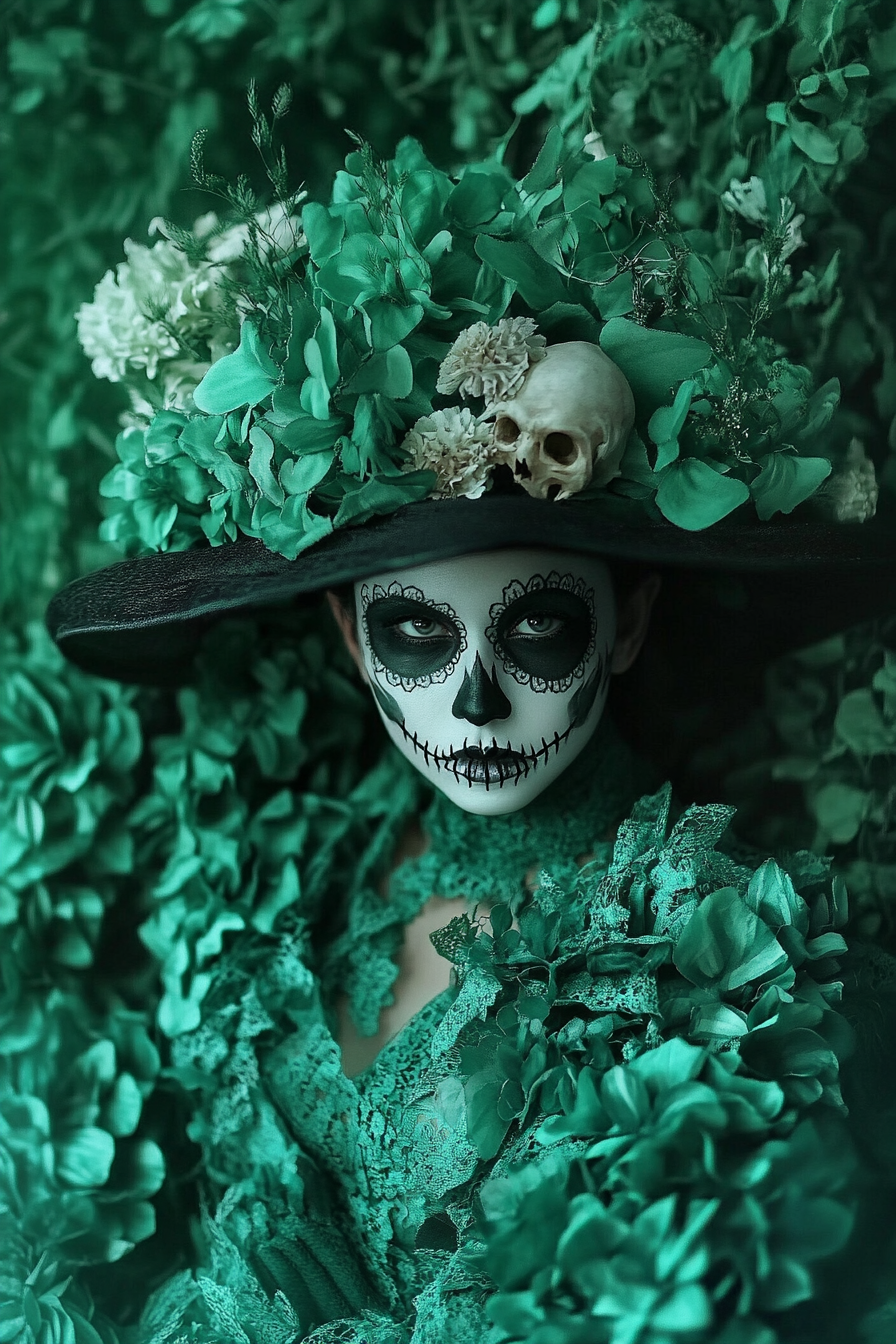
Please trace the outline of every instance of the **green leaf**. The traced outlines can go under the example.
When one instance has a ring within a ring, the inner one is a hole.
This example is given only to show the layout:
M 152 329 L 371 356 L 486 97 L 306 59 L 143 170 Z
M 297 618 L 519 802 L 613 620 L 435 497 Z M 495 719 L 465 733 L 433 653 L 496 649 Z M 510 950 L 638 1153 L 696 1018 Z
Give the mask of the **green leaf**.
M 584 207 L 602 209 L 603 199 L 615 192 L 619 179 L 619 163 L 614 155 L 598 160 L 590 159 L 582 164 L 564 184 L 563 203 L 567 213 L 575 214 Z
M 561 161 L 564 151 L 563 136 L 559 126 L 553 125 L 549 131 L 537 154 L 534 164 L 520 183 L 521 190 L 528 195 L 542 193 L 557 185 Z
M 272 422 L 270 416 L 261 421 L 270 431 L 277 442 L 290 451 L 305 454 L 311 454 L 333 449 L 346 427 L 346 419 L 341 416 L 334 416 L 326 420 L 317 420 L 301 408 L 298 389 L 292 388 L 290 400 L 277 400 L 277 396 L 286 390 L 280 388 L 275 396 L 275 408 L 279 408 L 283 413 L 290 413 L 286 423 Z
M 531 19 L 532 27 L 538 31 L 552 27 L 562 16 L 561 0 L 541 0 Z
M 640 416 L 648 416 L 657 407 L 666 403 L 673 388 L 709 363 L 712 357 L 711 347 L 700 339 L 662 330 L 645 328 L 623 317 L 617 317 L 606 322 L 601 333 L 600 344 L 605 353 L 619 365 L 632 387 Z
M 302 211 L 302 228 L 308 243 L 311 257 L 316 266 L 320 267 L 337 255 L 345 235 L 345 220 L 318 202 L 309 201 L 304 204 Z
M 896 748 L 896 726 L 885 721 L 873 692 L 866 687 L 848 692 L 842 699 L 838 707 L 834 725 L 837 736 L 853 751 L 861 757 L 870 757 L 881 754 L 888 754 Z
M 730 45 L 721 50 L 712 62 L 711 70 L 720 80 L 724 97 L 735 114 L 747 103 L 751 90 L 753 70 L 753 58 L 751 50 L 747 47 L 737 47 Z
M 331 418 L 331 392 L 339 378 L 337 334 L 332 313 L 324 307 L 320 312 L 320 321 L 314 335 L 304 342 L 303 356 L 308 375 L 302 385 L 300 399 L 302 407 L 317 420 L 329 422 Z
M 811 800 L 812 811 L 823 834 L 834 844 L 846 844 L 855 838 L 865 817 L 869 801 L 869 793 L 854 786 L 839 782 L 832 782 L 822 786 Z
M 674 463 L 668 468 L 658 487 L 656 501 L 660 510 L 669 521 L 688 531 L 700 531 L 715 524 L 749 499 L 749 489 L 744 482 L 724 475 L 699 459 L 690 458 Z
M 56 1161 L 56 1174 L 60 1181 L 67 1185 L 82 1189 L 101 1186 L 107 1181 L 115 1154 L 115 1143 L 111 1134 L 106 1130 L 91 1126 L 85 1126 L 77 1130 L 60 1145 Z
M 249 21 L 245 0 L 200 0 L 168 31 L 172 34 L 186 34 L 200 43 L 211 43 L 232 39 L 244 29 Z
M 802 0 L 799 10 L 798 27 L 803 37 L 820 52 L 833 37 L 834 20 L 837 10 L 841 8 L 841 0 Z
M 376 392 L 395 400 L 407 399 L 413 389 L 414 373 L 411 359 L 407 350 L 400 343 L 385 351 L 376 353 L 361 365 L 347 386 L 349 392 L 358 394 Z
M 375 515 L 390 513 L 407 504 L 426 497 L 435 485 L 434 473 L 427 471 L 415 471 L 387 477 L 374 477 L 357 488 L 346 493 L 337 513 L 335 523 L 337 527 L 351 523 L 356 525 Z
M 713 893 L 702 901 L 686 924 L 673 953 L 673 960 L 680 973 L 693 984 L 725 993 L 774 974 L 788 964 L 787 955 L 769 928 L 748 907 L 735 888 L 727 887 Z
M 679 451 L 678 437 L 689 412 L 695 387 L 693 380 L 687 380 L 679 387 L 672 405 L 658 408 L 651 417 L 648 427 L 648 434 L 657 447 L 657 459 L 655 469 L 658 472 L 677 459 Z
M 796 894 L 791 877 L 772 859 L 767 859 L 751 877 L 745 899 L 750 908 L 770 927 L 780 928 L 786 925 L 796 925 L 804 933 L 808 925 L 808 909 L 805 902 Z
M 525 303 L 535 311 L 548 307 L 567 298 L 566 287 L 559 272 L 542 259 L 530 245 L 522 240 L 504 241 L 482 234 L 476 241 L 475 251 L 484 262 L 500 275 L 514 283 Z
M 612 1124 L 624 1132 L 637 1131 L 646 1121 L 650 1113 L 650 1098 L 646 1087 L 636 1071 L 624 1065 L 618 1065 L 609 1070 L 605 1075 L 601 1085 L 600 1100 L 609 1117 Z
M 366 302 L 363 309 L 369 328 L 369 340 L 373 349 L 383 351 L 402 343 L 422 320 L 424 316 L 424 307 L 418 303 L 398 303 L 388 299 L 374 299 Z
M 249 437 L 252 448 L 248 464 L 250 474 L 266 498 L 276 504 L 283 504 L 284 492 L 273 472 L 272 465 L 275 445 L 272 438 L 259 424 L 250 429 Z
M 801 121 L 791 114 L 788 117 L 788 124 L 793 143 L 814 162 L 823 165 L 834 165 L 838 162 L 839 154 L 837 143 L 821 128 L 809 122 Z
M 263 347 L 256 326 L 248 320 L 242 324 L 239 348 L 231 354 L 223 357 L 212 365 L 194 392 L 194 401 L 198 409 L 212 415 L 221 415 L 245 406 L 255 406 L 272 392 L 279 382 L 280 370 Z
M 789 513 L 813 494 L 830 474 L 832 469 L 831 462 L 826 458 L 814 457 L 802 457 L 783 451 L 766 455 L 758 461 L 762 469 L 749 488 L 759 517 L 765 521 L 778 512 Z
M 334 457 L 330 452 L 308 453 L 297 460 L 290 460 L 284 463 L 280 470 L 279 477 L 280 484 L 285 492 L 290 495 L 306 495 L 321 483 L 333 465 Z

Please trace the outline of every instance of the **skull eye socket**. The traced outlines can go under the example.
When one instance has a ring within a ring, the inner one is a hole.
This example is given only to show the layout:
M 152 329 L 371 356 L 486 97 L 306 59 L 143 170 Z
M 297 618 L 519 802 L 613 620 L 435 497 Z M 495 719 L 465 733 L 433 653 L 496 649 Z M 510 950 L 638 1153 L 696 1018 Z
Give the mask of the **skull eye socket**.
M 520 436 L 520 427 L 511 417 L 503 416 L 497 419 L 495 426 L 495 438 L 497 442 L 504 444 L 510 444 L 515 442 Z
M 577 448 L 571 437 L 567 434 L 556 432 L 550 432 L 544 440 L 544 451 L 547 456 L 560 465 L 569 465 L 574 461 L 577 455 Z

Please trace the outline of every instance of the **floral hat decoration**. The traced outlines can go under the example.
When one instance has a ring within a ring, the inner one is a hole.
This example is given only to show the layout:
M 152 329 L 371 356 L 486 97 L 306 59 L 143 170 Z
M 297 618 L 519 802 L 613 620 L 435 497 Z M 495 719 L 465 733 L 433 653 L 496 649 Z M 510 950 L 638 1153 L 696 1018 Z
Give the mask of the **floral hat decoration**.
M 349 154 L 326 205 L 289 190 L 282 163 L 273 175 L 278 200 L 262 212 L 243 182 L 225 192 L 243 217 L 229 226 L 206 214 L 188 231 L 155 221 L 161 236 L 151 247 L 127 243 L 127 261 L 105 277 L 78 316 L 80 338 L 97 375 L 126 383 L 133 403 L 102 490 L 110 506 L 101 533 L 132 557 L 69 585 L 51 603 L 48 625 L 67 655 L 85 667 L 129 679 L 154 679 L 188 663 L 201 624 L 234 610 L 283 601 L 370 574 L 452 555 L 510 545 L 546 545 L 691 569 L 800 572 L 822 589 L 833 613 L 832 582 L 844 581 L 876 608 L 894 591 L 893 533 L 878 516 L 875 469 L 840 402 L 836 380 L 817 385 L 800 359 L 787 314 L 795 292 L 837 285 L 834 271 L 794 273 L 805 220 L 770 168 L 722 193 L 715 232 L 684 227 L 638 154 L 608 155 L 597 134 L 572 153 L 554 130 L 522 179 L 497 155 L 449 177 L 410 138 L 384 163 L 362 142 Z M 197 181 L 223 189 L 202 167 L 201 139 L 194 154 Z M 264 138 L 272 128 L 256 110 Z

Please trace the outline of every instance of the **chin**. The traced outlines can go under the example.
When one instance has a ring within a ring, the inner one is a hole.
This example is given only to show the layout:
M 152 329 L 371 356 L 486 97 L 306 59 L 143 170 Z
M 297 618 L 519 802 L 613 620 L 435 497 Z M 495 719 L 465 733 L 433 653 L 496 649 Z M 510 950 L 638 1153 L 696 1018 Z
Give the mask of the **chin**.
M 553 780 L 548 779 L 536 786 L 532 783 L 524 790 L 510 782 L 497 787 L 493 785 L 487 789 L 484 784 L 475 784 L 434 781 L 441 792 L 461 809 L 472 814 L 484 816 L 496 816 L 507 815 L 522 810 L 543 792 Z

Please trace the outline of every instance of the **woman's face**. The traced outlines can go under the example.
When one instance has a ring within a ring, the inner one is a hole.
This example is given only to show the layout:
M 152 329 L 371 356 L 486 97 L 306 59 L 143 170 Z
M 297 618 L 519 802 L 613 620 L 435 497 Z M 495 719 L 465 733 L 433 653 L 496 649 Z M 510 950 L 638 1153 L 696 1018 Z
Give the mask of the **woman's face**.
M 463 810 L 497 816 L 526 807 L 575 760 L 595 731 L 604 710 L 617 636 L 616 607 L 609 571 L 601 560 L 566 552 L 522 549 L 465 556 L 371 577 L 354 585 L 360 661 L 389 736 L 418 770 Z

